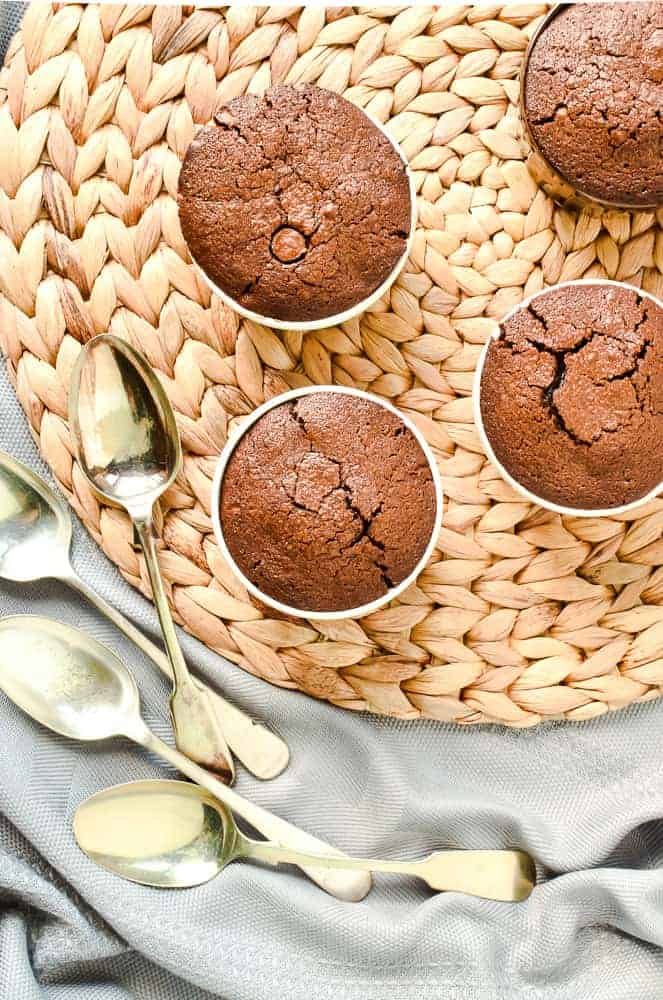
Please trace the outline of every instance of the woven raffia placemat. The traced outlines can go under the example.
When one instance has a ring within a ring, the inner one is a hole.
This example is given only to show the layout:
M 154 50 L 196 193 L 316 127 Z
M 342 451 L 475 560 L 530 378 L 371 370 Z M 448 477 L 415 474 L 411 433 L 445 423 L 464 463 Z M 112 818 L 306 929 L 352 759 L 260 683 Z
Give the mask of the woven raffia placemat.
M 525 295 L 562 280 L 609 275 L 663 295 L 663 212 L 574 214 L 555 207 L 528 175 L 518 115 L 518 72 L 527 40 L 546 7 L 541 4 L 422 7 L 237 6 L 195 10 L 189 6 L 36 4 L 29 7 L 0 77 L 0 342 L 19 398 L 45 457 L 79 516 L 127 579 L 149 596 L 146 573 L 124 514 L 98 505 L 73 459 L 67 420 L 67 381 L 81 342 L 107 329 L 141 348 L 160 375 L 177 412 L 185 453 L 183 472 L 163 503 L 161 563 L 177 620 L 211 647 L 253 674 L 346 707 L 403 716 L 527 726 L 554 715 L 581 720 L 661 693 L 663 677 L 663 501 L 657 500 L 633 515 L 598 519 L 563 518 L 537 509 L 512 492 L 485 460 L 473 425 L 470 395 L 475 363 L 493 322 Z M 313 335 L 279 335 L 239 319 L 210 295 L 192 267 L 181 235 L 175 199 L 180 160 L 197 127 L 229 98 L 282 82 L 310 81 L 338 91 L 387 124 L 411 162 L 419 195 L 419 225 L 411 261 L 387 298 L 357 321 Z M 231 423 L 270 396 L 296 386 L 335 381 L 385 395 L 418 423 L 439 459 L 447 503 L 435 558 L 399 603 L 359 621 L 307 623 L 282 620 L 256 607 L 223 563 L 211 532 L 209 504 L 212 470 Z

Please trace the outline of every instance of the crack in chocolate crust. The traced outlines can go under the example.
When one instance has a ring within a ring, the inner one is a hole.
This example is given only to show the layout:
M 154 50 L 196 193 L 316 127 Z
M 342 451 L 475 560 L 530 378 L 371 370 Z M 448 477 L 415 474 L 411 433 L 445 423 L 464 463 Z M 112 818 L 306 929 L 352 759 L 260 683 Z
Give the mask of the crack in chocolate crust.
M 595 508 L 619 506 L 646 494 L 663 480 L 663 309 L 634 290 L 607 285 L 564 286 L 541 295 L 502 324 L 499 339 L 490 346 L 482 376 L 481 409 L 485 429 L 497 458 L 520 483 L 537 495 L 565 506 Z
M 381 572 L 386 589 L 390 589 L 397 585 L 390 575 L 389 568 L 384 561 L 385 545 L 371 534 L 371 529 L 378 515 L 382 512 L 384 505 L 384 500 L 380 500 L 374 509 L 366 517 L 353 501 L 353 490 L 343 477 L 343 462 L 328 455 L 322 456 L 337 467 L 339 472 L 339 486 L 329 490 L 322 498 L 324 500 L 336 490 L 340 493 L 348 509 L 360 525 L 356 536 L 349 544 L 340 546 L 341 553 L 356 546 L 365 538 L 380 554 L 375 559 L 375 564 Z M 292 417 L 304 431 L 309 442 L 310 448 L 309 455 L 313 453 L 320 454 L 316 449 L 306 427 L 305 421 L 298 411 L 298 402 L 294 402 L 290 404 Z M 400 437 L 406 429 L 403 424 L 395 428 L 394 437 Z M 297 503 L 293 497 L 293 503 L 303 509 L 312 510 Z M 295 470 L 297 474 L 300 467 L 300 463 Z M 319 507 L 314 512 L 319 512 Z
M 404 164 L 390 142 L 360 110 L 334 93 L 309 85 L 275 87 L 260 98 L 250 95 L 234 99 L 216 115 L 213 123 L 200 130 L 188 148 L 180 173 L 178 202 L 183 233 L 195 260 L 217 286 L 246 308 L 267 317 L 294 322 L 324 318 L 345 311 L 369 296 L 390 274 L 405 250 L 411 221 L 410 189 Z M 291 257 L 275 248 L 274 241 L 283 230 L 299 233 L 306 246 Z
M 535 144 L 568 183 L 592 197 L 635 207 L 660 203 L 663 198 L 663 3 L 657 2 L 571 4 L 563 8 L 543 28 L 531 49 L 525 79 L 525 115 Z
M 577 354 L 596 339 L 604 336 L 600 331 L 590 330 L 574 347 L 562 350 L 546 349 L 555 359 L 556 369 L 553 379 L 543 394 L 543 401 L 549 408 L 558 425 L 577 445 L 588 446 L 592 443 L 579 438 L 567 424 L 556 403 L 555 397 L 558 390 L 562 389 L 567 373 L 567 358 Z M 651 344 L 645 340 L 635 356 L 635 364 L 620 374 L 610 375 L 602 379 L 597 379 L 596 384 L 615 382 L 628 379 L 639 372 L 641 362 L 645 360 Z M 643 317 L 633 326 L 633 333 L 637 332 L 647 318 L 646 300 L 637 295 L 637 305 L 643 307 Z M 530 303 L 527 308 L 530 314 L 548 330 L 548 323 L 545 317 L 536 311 L 535 303 Z M 614 433 L 620 428 L 602 428 L 601 433 Z M 644 413 L 644 401 L 640 399 L 640 394 L 636 388 L 640 409 Z M 509 344 L 509 338 L 505 335 L 505 342 Z M 591 440 L 598 440 L 600 433 Z
M 264 593 L 290 606 L 316 611 L 346 610 L 364 605 L 388 592 L 410 574 L 425 551 L 435 519 L 435 492 L 430 467 L 415 437 L 396 416 L 375 403 L 343 394 L 315 393 L 273 408 L 240 440 L 224 475 L 220 512 L 226 543 L 238 566 Z

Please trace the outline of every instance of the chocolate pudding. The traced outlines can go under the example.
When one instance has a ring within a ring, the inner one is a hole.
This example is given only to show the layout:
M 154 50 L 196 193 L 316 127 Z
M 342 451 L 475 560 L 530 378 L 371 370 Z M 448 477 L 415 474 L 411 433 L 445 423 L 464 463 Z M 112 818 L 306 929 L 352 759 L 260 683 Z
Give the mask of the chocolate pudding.
M 392 144 L 362 111 L 334 93 L 311 85 L 274 87 L 262 97 L 247 95 L 235 99 L 215 115 L 214 122 L 200 130 L 187 150 L 179 178 L 179 211 L 183 233 L 193 257 L 212 282 L 241 306 L 266 318 L 295 322 L 313 321 L 336 315 L 362 302 L 390 276 L 405 250 L 411 226 L 410 187 L 404 163 Z
M 481 418 L 493 451 L 508 473 L 530 492 L 552 503 L 580 509 L 601 509 L 624 505 L 643 497 L 663 481 L 663 308 L 633 288 L 601 282 L 559 286 L 542 293 L 520 308 L 500 326 L 500 336 L 488 348 L 481 379 Z
M 262 593 L 290 607 L 313 612 L 344 611 L 363 606 L 385 595 L 413 572 L 429 544 L 436 517 L 436 493 L 430 466 L 418 441 L 397 415 L 375 402 L 344 393 L 316 392 L 285 402 L 266 412 L 240 439 L 227 464 L 221 487 L 220 516 L 225 544 L 240 570 Z
M 567 4 L 544 26 L 531 47 L 524 82 L 525 117 L 533 142 L 558 173 L 578 191 L 599 200 L 636 207 L 661 203 L 663 195 L 663 2 Z

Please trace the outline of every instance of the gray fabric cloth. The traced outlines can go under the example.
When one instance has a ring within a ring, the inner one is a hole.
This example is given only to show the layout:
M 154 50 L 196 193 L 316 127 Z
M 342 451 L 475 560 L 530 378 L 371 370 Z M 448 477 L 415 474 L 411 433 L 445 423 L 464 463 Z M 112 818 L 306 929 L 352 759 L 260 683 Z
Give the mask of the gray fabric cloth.
M 35 726 L 0 694 L 0 998 L 8 1000 L 198 1000 L 209 996 L 236 1000 L 318 1000 L 361 997 L 370 1000 L 500 1000 L 525 996 L 542 1000 L 653 1000 L 663 992 L 663 780 L 657 768 L 663 745 L 663 702 L 646 704 L 588 724 L 552 724 L 531 730 L 477 729 L 357 717 L 256 681 L 183 635 L 187 659 L 244 707 L 272 721 L 290 742 L 293 762 L 285 776 L 264 785 L 242 773 L 238 790 L 310 830 L 355 853 L 413 857 L 443 846 L 526 846 L 540 862 L 543 881 L 527 904 L 516 906 L 432 893 L 415 882 L 383 876 L 365 901 L 354 905 L 334 901 L 292 870 L 276 871 L 238 862 L 207 886 L 181 892 L 159 892 L 122 882 L 97 869 L 78 852 L 71 831 L 72 813 L 85 797 L 116 782 L 173 773 L 126 742 L 76 745 Z M 0 584 L 0 615 L 33 612 L 78 625 L 116 650 L 136 674 L 148 723 L 168 740 L 167 687 L 146 660 L 88 605 L 60 585 L 46 582 L 30 586 Z M 156 639 L 156 619 L 151 605 L 126 585 L 78 524 L 73 559 L 82 576 Z M 45 475 L 4 373 L 0 379 L 0 446 Z

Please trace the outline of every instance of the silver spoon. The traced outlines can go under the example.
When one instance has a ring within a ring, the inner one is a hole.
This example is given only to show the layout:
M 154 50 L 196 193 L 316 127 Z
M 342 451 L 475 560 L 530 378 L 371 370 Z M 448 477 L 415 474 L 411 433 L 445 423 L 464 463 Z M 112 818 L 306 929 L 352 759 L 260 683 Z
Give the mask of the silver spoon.
M 233 861 L 244 858 L 255 858 L 273 865 L 285 863 L 378 872 L 390 872 L 416 876 L 438 891 L 455 891 L 492 900 L 521 901 L 530 896 L 536 877 L 533 861 L 525 852 L 510 850 L 449 850 L 434 853 L 418 861 L 404 861 L 324 857 L 288 848 L 274 842 L 259 842 L 248 838 L 239 831 L 229 811 L 204 790 L 181 781 L 161 780 L 143 780 L 117 785 L 93 795 L 80 805 L 75 814 L 73 828 L 79 847 L 98 865 L 129 881 L 162 888 L 184 888 L 206 883 Z
M 343 856 L 340 851 L 262 808 L 249 802 L 204 769 L 165 743 L 149 730 L 141 716 L 138 689 L 128 669 L 109 649 L 75 628 L 42 617 L 26 615 L 0 619 L 0 688 L 18 707 L 47 728 L 72 739 L 92 741 L 123 735 L 169 762 L 182 773 L 204 788 L 266 837 L 275 839 L 290 849 Z M 370 875 L 346 871 L 333 872 L 305 864 L 302 870 L 329 893 L 345 900 L 356 901 L 364 897 L 371 887 Z
M 72 532 L 70 515 L 66 506 L 46 482 L 9 455 L 0 451 L 0 578 L 17 582 L 28 582 L 48 578 L 60 580 L 78 591 L 109 619 L 153 661 L 166 676 L 172 678 L 170 664 L 165 654 L 127 619 L 80 578 L 72 567 L 69 554 Z M 252 773 L 263 779 L 273 778 L 282 772 L 289 760 L 288 748 L 282 739 L 264 726 L 257 724 L 247 715 L 197 679 L 195 684 L 207 690 L 209 699 L 226 740 L 233 752 Z
M 181 751 L 202 765 L 232 779 L 235 775 L 232 759 L 207 693 L 195 685 L 181 652 L 159 568 L 153 528 L 153 505 L 174 481 L 182 464 L 181 446 L 173 410 L 160 382 L 145 359 L 119 338 L 105 334 L 93 339 L 82 347 L 71 377 L 69 408 L 70 424 L 80 466 L 93 489 L 107 502 L 125 509 L 132 521 L 144 554 L 154 600 L 172 670 L 173 684 L 170 706 L 176 744 Z

